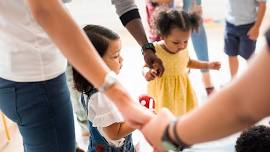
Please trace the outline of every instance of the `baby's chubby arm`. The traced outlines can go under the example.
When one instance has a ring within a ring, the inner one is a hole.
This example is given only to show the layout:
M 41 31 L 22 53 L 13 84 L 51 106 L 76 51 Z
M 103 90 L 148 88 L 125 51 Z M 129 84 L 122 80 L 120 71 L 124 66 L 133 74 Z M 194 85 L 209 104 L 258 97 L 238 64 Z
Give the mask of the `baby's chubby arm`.
M 128 126 L 127 123 L 123 122 L 119 122 L 121 123 L 115 123 L 107 127 L 104 127 L 103 130 L 106 134 L 111 140 L 118 140 L 127 136 L 135 130 L 135 129 Z
M 210 69 L 219 70 L 221 66 L 221 63 L 217 61 L 210 62 L 197 60 L 190 59 L 188 63 L 188 67 L 190 68 L 197 69 Z

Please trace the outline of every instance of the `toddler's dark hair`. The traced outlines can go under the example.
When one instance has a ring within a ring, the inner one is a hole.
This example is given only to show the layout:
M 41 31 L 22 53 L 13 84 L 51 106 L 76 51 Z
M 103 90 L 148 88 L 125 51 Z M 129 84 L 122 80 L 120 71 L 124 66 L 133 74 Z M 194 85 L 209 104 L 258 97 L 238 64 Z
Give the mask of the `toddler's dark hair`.
M 171 29 L 176 28 L 178 28 L 182 30 L 183 31 L 187 31 L 191 30 L 192 31 L 196 31 L 198 28 L 201 22 L 201 18 L 200 15 L 194 12 L 188 13 L 184 11 L 173 9 L 166 7 L 161 7 L 154 12 L 154 23 L 158 33 L 157 34 L 161 36 L 166 36 L 170 34 Z
M 237 139 L 235 147 L 236 151 L 237 152 L 269 152 L 270 150 L 270 128 L 266 126 L 260 125 L 258 126 L 254 126 L 243 131 L 238 139 Z
M 110 41 L 120 39 L 119 35 L 111 30 L 102 26 L 96 25 L 86 25 L 83 29 L 89 39 L 92 43 L 96 49 L 98 53 L 102 58 L 106 52 L 107 48 L 108 49 Z M 89 96 L 98 90 L 89 82 L 73 67 L 72 66 L 73 78 L 74 82 L 74 86 L 76 90 L 85 94 Z

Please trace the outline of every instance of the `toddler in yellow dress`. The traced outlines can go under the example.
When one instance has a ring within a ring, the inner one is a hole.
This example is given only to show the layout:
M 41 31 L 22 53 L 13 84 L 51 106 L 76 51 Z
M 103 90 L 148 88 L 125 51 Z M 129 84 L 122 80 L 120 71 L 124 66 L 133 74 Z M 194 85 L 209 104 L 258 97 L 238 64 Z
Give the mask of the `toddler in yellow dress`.
M 156 102 L 156 110 L 159 111 L 161 107 L 165 107 L 171 110 L 176 116 L 182 115 L 196 107 L 197 101 L 196 96 L 192 88 L 191 83 L 188 76 L 188 68 L 201 69 L 212 69 L 219 70 L 221 66 L 219 62 L 209 62 L 201 61 L 190 59 L 187 48 L 188 42 L 192 31 L 198 29 L 200 22 L 200 16 L 194 13 L 189 13 L 172 9 L 169 9 L 161 11 L 154 16 L 154 20 L 158 33 L 162 40 L 158 42 L 153 42 L 156 50 L 156 55 L 162 60 L 165 70 L 161 77 L 157 77 L 157 71 L 153 70 L 146 66 L 144 68 L 144 76 L 148 83 L 148 94 L 154 98 Z

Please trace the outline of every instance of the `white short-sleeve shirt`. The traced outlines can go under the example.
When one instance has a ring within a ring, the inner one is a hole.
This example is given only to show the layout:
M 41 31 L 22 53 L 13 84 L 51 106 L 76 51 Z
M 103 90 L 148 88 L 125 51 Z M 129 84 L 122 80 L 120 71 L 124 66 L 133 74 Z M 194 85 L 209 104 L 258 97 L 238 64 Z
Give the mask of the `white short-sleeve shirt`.
M 93 127 L 97 127 L 98 130 L 102 136 L 106 139 L 108 143 L 114 146 L 119 147 L 123 145 L 125 138 L 124 138 L 117 140 L 112 140 L 109 138 L 107 136 L 103 131 L 102 128 L 109 126 L 115 123 L 124 122 L 124 120 L 121 114 L 117 108 L 110 99 L 105 96 L 104 94 L 97 92 L 91 96 L 88 102 L 88 119 L 92 122 L 93 126 Z
M 66 59 L 53 43 L 48 36 L 35 20 L 32 15 L 30 9 L 26 0 L 0 0 L 0 77 L 8 80 L 20 82 L 30 82 L 47 80 L 56 77 L 61 74 L 65 72 L 66 68 Z M 70 0 L 63 0 L 64 3 Z
M 228 7 L 226 16 L 226 20 L 232 24 L 237 25 L 235 26 L 247 24 L 255 22 L 256 19 L 258 2 L 266 2 L 266 0 L 228 0 Z

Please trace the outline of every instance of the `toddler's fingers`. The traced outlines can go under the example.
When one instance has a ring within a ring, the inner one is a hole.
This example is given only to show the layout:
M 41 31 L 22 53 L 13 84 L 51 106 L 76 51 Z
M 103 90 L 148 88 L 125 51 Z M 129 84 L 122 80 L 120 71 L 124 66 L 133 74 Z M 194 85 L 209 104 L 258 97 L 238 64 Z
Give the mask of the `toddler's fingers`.
M 158 72 L 156 71 L 158 70 L 152 69 L 151 68 L 150 72 L 152 76 L 157 77 Z

